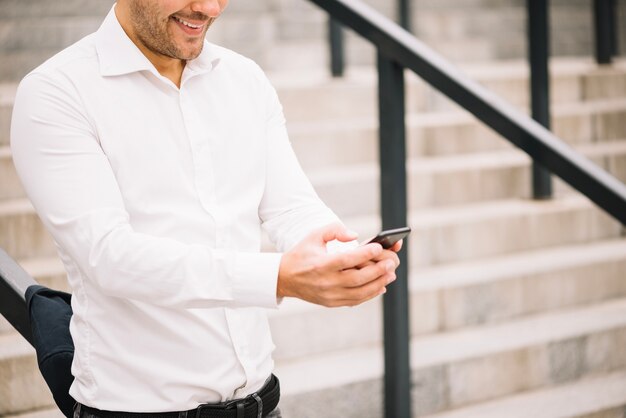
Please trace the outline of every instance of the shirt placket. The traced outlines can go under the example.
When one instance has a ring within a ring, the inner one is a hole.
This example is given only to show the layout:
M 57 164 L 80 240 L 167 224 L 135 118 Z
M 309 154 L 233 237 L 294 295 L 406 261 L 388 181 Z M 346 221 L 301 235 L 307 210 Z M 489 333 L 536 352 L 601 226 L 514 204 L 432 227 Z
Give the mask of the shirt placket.
M 235 390 L 233 397 L 238 398 L 242 396 L 250 382 L 250 376 L 252 376 L 255 370 L 255 360 L 251 357 L 250 346 L 250 338 L 245 334 L 246 324 L 245 318 L 241 317 L 242 313 L 235 310 L 226 308 L 225 310 L 225 314 L 234 350 L 245 375 L 245 380 L 243 384 Z
M 227 248 L 230 242 L 227 224 L 227 214 L 219 204 L 217 200 L 217 188 L 212 153 L 211 138 L 219 134 L 220 128 L 216 126 L 208 127 L 202 124 L 202 119 L 193 104 L 190 90 L 181 90 L 179 96 L 180 107 L 191 149 L 192 155 L 194 178 L 195 185 L 199 200 L 202 206 L 213 218 L 215 222 L 215 244 L 217 248 Z
M 216 248 L 227 249 L 230 245 L 230 240 L 228 232 L 228 213 L 221 207 L 216 197 L 216 186 L 215 169 L 212 156 L 211 138 L 218 135 L 220 131 L 220 126 L 207 127 L 202 125 L 202 120 L 193 104 L 188 91 L 180 90 L 180 108 L 184 121 L 191 149 L 195 184 L 199 200 L 204 209 L 212 216 L 215 222 L 215 240 Z M 245 374 L 245 379 L 243 384 L 234 391 L 235 398 L 247 387 L 249 380 L 255 369 L 255 363 L 250 354 L 249 338 L 243 331 L 246 327 L 246 321 L 237 310 L 225 309 L 224 313 L 235 354 Z

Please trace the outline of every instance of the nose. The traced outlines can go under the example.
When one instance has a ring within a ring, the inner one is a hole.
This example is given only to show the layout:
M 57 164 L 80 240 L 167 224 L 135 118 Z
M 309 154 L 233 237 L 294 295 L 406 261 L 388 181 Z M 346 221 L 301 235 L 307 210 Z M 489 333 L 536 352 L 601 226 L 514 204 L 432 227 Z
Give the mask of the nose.
M 190 5 L 191 10 L 194 12 L 198 12 L 210 17 L 218 17 L 226 6 L 228 0 L 194 0 Z

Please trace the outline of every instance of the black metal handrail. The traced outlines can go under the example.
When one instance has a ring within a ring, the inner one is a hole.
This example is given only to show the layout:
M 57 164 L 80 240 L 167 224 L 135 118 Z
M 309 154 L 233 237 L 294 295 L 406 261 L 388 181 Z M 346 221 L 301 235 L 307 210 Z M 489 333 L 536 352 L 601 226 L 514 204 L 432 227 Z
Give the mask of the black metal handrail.
M 595 44 L 595 59 L 598 64 L 609 64 L 614 56 L 618 55 L 617 0 L 593 0 L 593 21 Z M 344 68 L 344 39 L 341 35 L 341 25 L 329 18 L 329 48 L 331 59 L 331 72 L 334 77 L 342 77 Z M 408 31 L 412 33 L 412 12 L 410 0 L 397 0 L 397 19 L 401 26 Z M 528 17 L 530 21 L 534 16 L 531 10 L 534 0 L 528 0 Z M 530 44 L 537 36 L 530 30 L 528 34 Z M 547 36 L 542 41 L 547 42 Z
M 37 284 L 33 278 L 2 249 L 0 247 L 0 312 L 21 335 L 32 344 L 32 337 L 26 305 L 25 298 L 25 294 L 28 287 Z
M 532 119 L 463 74 L 437 53 L 385 16 L 358 0 L 309 0 L 327 12 L 335 25 L 340 24 L 355 31 L 376 47 L 378 55 L 380 139 L 379 143 L 381 180 L 381 211 L 383 227 L 404 225 L 407 219 L 406 190 L 404 99 L 403 69 L 409 69 L 509 141 L 530 155 L 536 167 L 536 178 L 547 187 L 540 187 L 549 193 L 550 188 L 545 181 L 551 171 L 626 226 L 626 186 L 601 168 L 579 154 L 548 130 L 549 116 L 547 91 L 533 99 L 533 115 L 538 121 Z M 384 328 L 385 370 L 384 380 L 385 416 L 389 418 L 407 418 L 411 416 L 408 295 L 408 261 L 405 253 L 401 255 L 402 269 L 397 271 L 398 281 L 389 288 L 384 300 Z M 535 74 L 532 82 L 538 90 L 547 89 L 547 46 L 538 52 L 532 50 L 531 59 L 542 74 Z M 529 24 L 538 24 L 547 34 L 547 0 L 528 0 L 529 5 L 538 6 L 543 15 Z M 611 0 L 595 0 L 597 4 Z
M 396 24 L 364 3 L 356 0 L 309 0 L 325 10 L 336 20 L 355 31 L 376 46 L 380 54 L 415 73 L 459 105 L 473 114 L 480 120 L 531 156 L 536 161 L 585 195 L 623 224 L 626 224 L 626 186 L 602 169 L 579 154 L 548 130 L 461 72 L 433 50 Z

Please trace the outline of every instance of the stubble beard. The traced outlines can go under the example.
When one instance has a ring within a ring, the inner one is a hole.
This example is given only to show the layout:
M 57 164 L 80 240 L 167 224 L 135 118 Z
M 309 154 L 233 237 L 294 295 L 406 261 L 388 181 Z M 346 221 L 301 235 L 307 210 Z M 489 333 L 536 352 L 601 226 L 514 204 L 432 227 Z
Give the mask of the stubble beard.
M 216 18 L 209 18 L 205 25 L 204 31 L 198 46 L 187 52 L 183 51 L 176 43 L 173 36 L 169 33 L 170 15 L 164 18 L 159 16 L 158 10 L 155 10 L 153 1 L 132 1 L 130 7 L 130 16 L 134 26 L 135 35 L 142 44 L 152 52 L 172 58 L 182 60 L 191 60 L 199 56 L 202 51 L 207 30 Z M 200 14 L 190 17 L 199 20 L 207 20 L 206 16 Z

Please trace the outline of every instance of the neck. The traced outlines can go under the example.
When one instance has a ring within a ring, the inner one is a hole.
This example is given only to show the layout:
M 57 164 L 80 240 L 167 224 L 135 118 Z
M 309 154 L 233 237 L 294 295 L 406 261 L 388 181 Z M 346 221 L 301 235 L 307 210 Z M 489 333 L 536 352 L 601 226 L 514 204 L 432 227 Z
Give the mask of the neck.
M 155 52 L 150 49 L 138 38 L 133 30 L 128 13 L 125 13 L 124 10 L 116 5 L 115 12 L 117 18 L 124 31 L 131 40 L 153 65 L 158 72 L 163 76 L 169 79 L 180 89 L 182 74 L 186 64 L 185 60 L 174 58 Z

